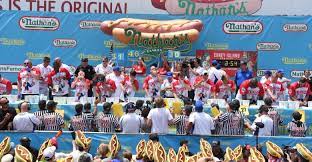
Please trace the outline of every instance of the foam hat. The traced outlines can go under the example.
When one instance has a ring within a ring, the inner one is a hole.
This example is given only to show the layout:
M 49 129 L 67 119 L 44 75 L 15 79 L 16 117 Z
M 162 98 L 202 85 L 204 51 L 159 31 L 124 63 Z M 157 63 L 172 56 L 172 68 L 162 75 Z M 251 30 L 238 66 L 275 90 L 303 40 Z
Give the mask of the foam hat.
M 39 150 L 38 155 L 37 157 L 38 161 L 43 161 L 44 159 L 44 158 L 43 154 L 45 149 L 52 146 L 51 140 L 49 139 L 48 139 L 44 141 Z
M 154 145 L 153 147 L 153 142 L 154 141 L 150 140 L 146 143 L 145 150 L 145 155 L 150 159 L 148 160 L 153 160 L 153 159 L 154 147 L 153 149 Z
M 92 140 L 91 138 L 86 138 L 86 137 L 83 132 L 82 132 L 79 130 L 75 132 L 76 136 L 75 141 L 76 145 L 85 148 L 83 149 L 88 149 L 90 147 Z
M 224 156 L 224 160 L 225 162 L 234 161 L 232 160 L 236 161 L 236 157 L 233 150 L 229 147 L 227 147 L 226 150 L 226 152 Z
M 109 142 L 109 146 L 108 144 L 111 154 L 112 157 L 116 156 L 121 148 L 121 146 L 119 141 L 116 135 L 117 134 L 113 134 Z
M 173 148 L 171 148 L 168 150 L 167 161 L 170 162 L 175 162 L 176 160 L 176 155 L 177 157 L 176 153 Z
M 176 162 L 185 162 L 186 158 L 184 147 L 180 147 L 176 157 Z
M 137 144 L 136 149 L 136 156 L 142 158 L 144 156 L 144 152 L 146 143 L 145 140 L 139 140 L 141 141 Z
M 11 141 L 10 136 L 9 138 L 8 136 L 4 138 L 0 144 L 0 160 L 1 158 L 1 157 L 5 155 L 10 151 L 11 147 Z
M 237 146 L 234 150 L 234 153 L 236 158 L 238 161 L 242 159 L 243 159 L 243 152 L 242 154 L 243 147 L 241 145 Z
M 308 149 L 301 143 L 297 144 L 296 143 L 296 148 L 298 152 L 303 158 L 307 160 L 312 161 L 312 154 L 309 149 Z
M 204 157 L 213 158 L 212 148 L 208 141 L 207 141 L 202 138 L 200 140 L 200 150 L 202 153 Z
M 272 156 L 278 158 L 282 158 L 283 154 L 284 155 L 283 151 L 279 146 L 274 143 L 270 141 L 268 141 L 266 142 L 267 152 Z
M 32 155 L 28 149 L 21 145 L 17 145 L 15 149 L 15 161 L 22 162 L 32 162 L 33 158 L 32 159 Z
M 160 142 L 156 142 L 153 147 L 154 149 L 154 153 L 153 155 L 154 161 L 158 162 L 162 162 L 167 161 L 166 158 L 166 152 L 164 148 Z
M 248 159 L 248 162 L 265 162 L 265 159 L 261 152 L 260 152 L 254 147 L 253 146 L 250 150 L 250 155 Z

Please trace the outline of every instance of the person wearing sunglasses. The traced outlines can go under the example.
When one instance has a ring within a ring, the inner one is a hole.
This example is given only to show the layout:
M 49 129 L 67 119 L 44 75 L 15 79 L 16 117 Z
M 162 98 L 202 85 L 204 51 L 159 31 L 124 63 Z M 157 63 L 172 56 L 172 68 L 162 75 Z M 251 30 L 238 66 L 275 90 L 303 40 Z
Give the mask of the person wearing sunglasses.
M 18 74 L 18 94 L 20 95 L 21 99 L 24 99 L 25 95 L 38 95 L 39 93 L 39 82 L 41 75 L 39 68 L 36 67 L 31 64 L 33 63 L 29 60 L 25 60 L 24 63 L 24 68 L 21 69 Z

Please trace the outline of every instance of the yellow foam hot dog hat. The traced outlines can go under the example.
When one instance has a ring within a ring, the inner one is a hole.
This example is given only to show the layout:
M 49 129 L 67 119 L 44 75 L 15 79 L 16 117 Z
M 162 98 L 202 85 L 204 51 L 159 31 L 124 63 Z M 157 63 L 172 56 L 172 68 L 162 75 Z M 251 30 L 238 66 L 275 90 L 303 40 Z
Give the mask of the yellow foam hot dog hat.
M 200 151 L 202 152 L 203 156 L 209 158 L 213 158 L 213 155 L 211 146 L 208 141 L 207 141 L 202 138 L 200 140 Z
M 184 147 L 180 147 L 176 157 L 176 162 L 185 162 L 186 158 Z
M 11 147 L 10 143 L 11 141 L 10 136 L 9 138 L 8 136 L 4 138 L 0 144 L 0 159 L 10 151 Z
M 170 162 L 175 162 L 176 160 L 176 153 L 173 148 L 171 148 L 168 150 L 167 161 Z
M 149 140 L 146 145 L 145 148 L 145 155 L 150 159 L 148 160 L 153 160 L 153 159 L 154 147 L 153 149 L 154 145 L 153 147 L 153 141 L 151 140 Z
M 116 156 L 121 148 L 121 145 L 116 135 L 115 134 L 113 135 L 112 136 L 109 142 L 109 147 L 111 154 L 111 156 Z
M 226 154 L 224 156 L 224 160 L 225 162 L 232 161 L 232 160 L 236 161 L 236 157 L 233 150 L 229 147 L 227 147 L 226 150 Z
M 307 160 L 312 161 L 312 153 L 309 151 L 311 150 L 309 150 L 301 143 L 297 144 L 296 143 L 296 148 L 300 155 Z
M 253 146 L 250 150 L 250 155 L 248 159 L 248 162 L 265 162 L 265 158 L 264 157 L 261 153 L 262 152 L 260 152 L 254 147 Z
M 166 158 L 166 153 L 164 148 L 160 142 L 156 142 L 153 147 L 154 147 L 154 155 L 153 153 L 154 161 L 157 162 L 162 162 L 167 161 Z
M 270 141 L 267 141 L 266 143 L 267 151 L 270 155 L 277 158 L 281 158 L 284 154 L 282 150 L 279 146 L 274 143 Z
M 243 159 L 243 152 L 242 154 L 243 147 L 241 145 L 237 146 L 234 150 L 234 153 L 236 158 L 238 161 L 242 159 Z
M 142 140 L 137 144 L 136 149 L 136 156 L 140 158 L 143 158 L 144 154 L 145 148 L 146 143 L 145 140 Z
M 32 162 L 32 155 L 27 148 L 26 148 L 21 145 L 17 145 L 15 149 L 15 157 L 14 157 L 16 162 Z
M 75 132 L 76 136 L 75 141 L 76 145 L 85 148 L 83 149 L 88 149 L 90 147 L 92 140 L 91 138 L 86 138 L 86 137 L 83 132 L 82 132 L 79 130 Z

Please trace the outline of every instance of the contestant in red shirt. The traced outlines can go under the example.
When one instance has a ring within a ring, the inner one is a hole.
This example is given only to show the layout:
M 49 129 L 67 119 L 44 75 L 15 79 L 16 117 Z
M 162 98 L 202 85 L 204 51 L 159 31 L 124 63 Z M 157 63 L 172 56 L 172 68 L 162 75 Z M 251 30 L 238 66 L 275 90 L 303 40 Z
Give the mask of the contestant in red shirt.
M 40 70 L 39 68 L 32 66 L 32 62 L 29 60 L 25 60 L 24 62 L 24 66 L 25 66 L 18 74 L 18 93 L 21 94 L 22 94 L 22 99 L 24 99 L 24 95 L 30 95 L 39 94 L 39 80 L 41 75 Z
M 172 85 L 174 96 L 176 98 L 187 98 L 188 96 L 188 91 L 191 90 L 191 86 L 190 82 L 183 74 L 179 73 L 178 75 L 178 79 L 173 82 Z
M 79 71 L 78 75 L 72 83 L 71 86 L 71 88 L 75 88 L 75 101 L 79 102 L 82 97 L 87 97 L 88 95 L 88 91 L 90 87 L 90 80 L 86 79 L 85 77 L 85 73 L 83 71 Z
M 136 78 L 136 73 L 133 69 L 130 73 L 130 76 L 127 75 L 123 81 L 121 82 L 122 94 L 121 99 L 123 96 L 126 100 L 127 97 L 134 97 L 136 91 L 137 92 L 139 89 L 139 83 L 137 79 Z
M 158 73 L 157 68 L 155 66 L 151 66 L 150 71 L 151 74 L 149 75 L 144 79 L 143 88 L 145 91 L 145 97 L 155 97 L 160 96 L 160 88 L 163 81 L 159 74 Z
M 12 90 L 12 86 L 11 82 L 7 79 L 1 76 L 1 73 L 0 76 L 0 95 L 10 95 Z
M 69 85 L 68 80 L 70 79 L 70 75 L 69 71 L 65 68 L 61 68 L 61 66 L 60 62 L 54 62 L 53 65 L 53 70 L 47 75 L 48 79 L 48 85 L 51 87 L 53 96 L 68 96 L 69 90 Z
M 208 76 L 208 71 L 204 70 L 201 75 L 202 76 L 197 76 L 195 79 L 194 85 L 195 93 L 194 99 L 195 101 L 199 100 L 203 100 L 201 101 L 206 102 L 207 99 L 211 98 L 213 90 L 214 85 L 213 81 L 210 80 Z
M 262 100 L 264 95 L 264 90 L 262 84 L 255 78 L 251 78 L 253 79 L 246 80 L 241 84 L 238 92 L 236 98 L 240 100 L 251 100 L 251 103 L 254 104 L 258 101 L 256 100 Z
M 305 105 L 308 100 L 309 96 L 311 92 L 310 88 L 309 83 L 308 83 L 306 78 L 302 77 L 299 81 L 292 83 L 289 88 L 289 92 L 290 100 L 295 101 L 300 101 L 302 102 L 301 105 Z
M 144 59 L 141 57 L 139 57 L 138 60 L 138 64 L 133 65 L 133 67 L 132 67 L 136 73 L 142 75 L 146 74 L 146 66 L 144 62 Z
M 116 89 L 116 86 L 114 81 L 110 79 L 106 79 L 105 76 L 106 75 L 99 75 L 98 78 L 99 82 L 96 85 L 96 96 L 100 98 L 101 102 L 105 102 L 107 97 L 112 97 L 112 93 L 113 95 Z
M 273 74 L 271 77 L 271 79 L 266 81 L 264 84 L 265 96 L 265 98 L 269 97 L 274 101 L 283 101 L 284 95 L 283 96 L 284 90 L 283 85 L 282 83 L 278 81 L 278 77 L 277 74 Z
M 229 79 L 228 76 L 224 75 L 222 75 L 221 80 L 218 80 L 215 85 L 214 91 L 215 95 L 214 93 L 215 98 L 220 99 L 225 99 L 226 101 L 231 100 L 232 93 L 234 93 L 236 89 L 235 83 L 234 81 Z

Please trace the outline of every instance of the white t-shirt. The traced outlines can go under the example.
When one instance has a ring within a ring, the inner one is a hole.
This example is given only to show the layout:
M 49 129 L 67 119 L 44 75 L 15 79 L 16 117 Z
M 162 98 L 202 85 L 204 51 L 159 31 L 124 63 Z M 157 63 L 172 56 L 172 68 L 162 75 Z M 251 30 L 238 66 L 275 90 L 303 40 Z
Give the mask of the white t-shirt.
M 261 115 L 261 116 L 256 118 L 253 123 L 251 127 L 253 127 L 251 128 L 255 130 L 256 128 L 256 127 L 255 123 L 257 122 L 261 122 L 265 125 L 264 126 L 263 128 L 259 128 L 259 134 L 257 135 L 262 136 L 271 136 L 271 135 L 273 128 L 273 120 L 267 115 Z
M 191 85 L 195 85 L 194 84 L 196 78 L 196 75 L 194 74 L 190 71 L 190 81 Z M 204 69 L 205 68 L 203 68 L 199 66 L 198 67 L 193 69 L 196 73 L 198 73 L 197 77 L 198 75 L 199 77 L 202 73 Z
M 195 135 L 211 135 L 211 130 L 213 130 L 215 129 L 214 124 L 212 117 L 208 114 L 204 112 L 192 112 L 189 118 L 189 122 L 193 123 L 194 124 L 194 128 L 193 133 Z
M 261 85 L 262 84 L 263 84 L 267 83 L 265 82 L 272 79 L 270 78 L 271 77 L 267 78 L 264 76 L 262 76 L 260 80 Z
M 46 67 L 44 67 L 43 62 L 42 64 L 38 64 L 37 67 L 39 68 L 41 75 L 41 76 L 43 79 L 44 80 L 40 80 L 39 83 L 39 89 L 40 93 L 46 93 L 48 86 L 48 82 L 47 84 L 48 78 L 49 77 L 47 77 L 49 73 L 54 69 L 49 65 Z
M 32 132 L 34 129 L 34 125 L 39 125 L 40 123 L 40 121 L 34 114 L 26 112 L 23 112 L 16 115 L 13 120 L 13 126 L 14 130 L 28 132 Z
M 122 129 L 122 132 L 125 133 L 138 133 L 140 132 L 140 128 L 143 122 L 140 116 L 139 116 L 135 113 L 129 113 L 125 115 L 124 115 L 121 117 L 119 122 Z
M 167 78 L 166 80 L 164 80 L 163 84 L 161 86 L 161 90 L 163 90 L 170 87 L 172 88 L 172 85 L 173 81 L 170 83 Z M 171 92 L 173 91 L 168 90 L 166 91 L 165 92 L 165 96 L 168 97 L 174 97 L 173 93 Z
M 151 120 L 152 120 L 152 127 L 151 132 L 154 133 L 167 134 L 169 132 L 168 127 L 168 125 L 169 121 L 173 119 L 173 118 L 169 110 L 165 108 L 153 108 L 155 109 L 151 109 L 149 113 L 147 118 Z
M 223 70 L 219 70 L 214 67 L 209 67 L 211 68 L 207 71 L 209 72 L 208 75 L 209 79 L 213 82 L 216 80 L 214 79 L 220 80 L 222 76 L 223 74 L 224 76 L 224 74 Z
M 71 70 L 70 66 L 69 66 L 66 64 L 62 63 L 60 67 L 60 68 L 64 68 L 69 71 L 69 72 L 72 76 L 74 71 L 72 70 Z
M 95 67 L 95 71 L 97 74 L 101 74 L 105 75 L 105 76 L 110 74 L 113 73 L 113 67 L 111 65 L 107 65 L 105 68 L 102 63 L 100 64 L 99 64 Z
M 122 93 L 121 84 L 121 83 L 124 79 L 124 76 L 120 75 L 121 76 L 117 76 L 113 73 L 109 74 L 106 78 L 107 80 L 110 79 L 114 81 L 116 86 L 116 90 L 115 91 L 113 95 L 112 93 L 112 97 L 120 97 Z

